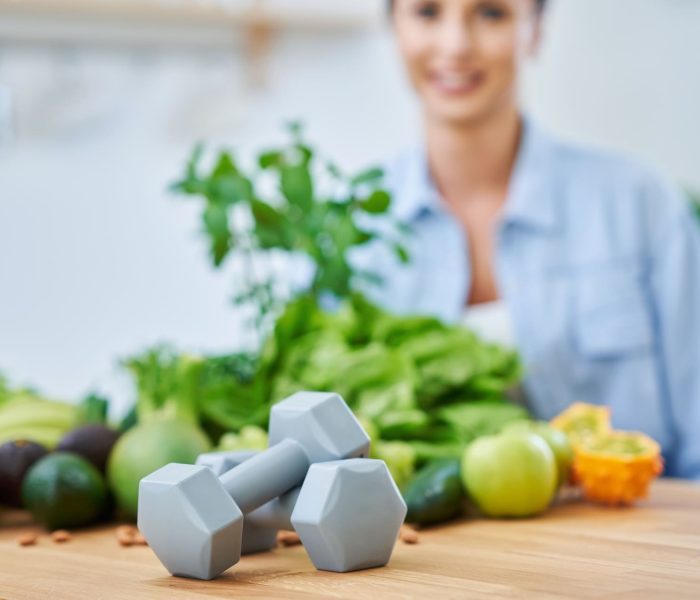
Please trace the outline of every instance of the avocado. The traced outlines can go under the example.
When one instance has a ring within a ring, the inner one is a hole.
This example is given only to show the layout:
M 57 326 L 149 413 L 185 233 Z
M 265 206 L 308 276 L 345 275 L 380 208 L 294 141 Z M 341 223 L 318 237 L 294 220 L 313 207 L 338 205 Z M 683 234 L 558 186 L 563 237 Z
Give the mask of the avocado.
M 18 507 L 22 506 L 21 495 L 22 483 L 26 473 L 34 463 L 47 454 L 47 449 L 37 443 L 24 440 L 17 440 L 3 444 L 0 448 L 0 503 Z
M 114 445 L 119 438 L 120 433 L 101 424 L 88 424 L 68 432 L 59 443 L 57 447 L 58 451 L 72 452 L 81 456 L 93 464 L 101 473 L 105 472 L 107 461 Z
M 105 480 L 93 464 L 79 455 L 68 452 L 54 452 L 38 461 L 28 472 L 23 482 L 22 493 L 24 504 L 36 520 L 50 530 L 79 527 L 91 524 L 106 516 L 109 505 L 109 496 Z

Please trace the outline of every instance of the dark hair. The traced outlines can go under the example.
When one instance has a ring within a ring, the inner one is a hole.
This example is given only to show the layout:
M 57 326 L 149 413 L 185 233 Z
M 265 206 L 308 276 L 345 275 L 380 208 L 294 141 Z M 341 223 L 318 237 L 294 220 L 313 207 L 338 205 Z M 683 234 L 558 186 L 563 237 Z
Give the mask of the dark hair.
M 536 0 L 538 10 L 543 11 L 545 7 L 547 0 Z M 388 0 L 388 3 L 389 11 L 392 11 L 394 6 L 394 0 Z

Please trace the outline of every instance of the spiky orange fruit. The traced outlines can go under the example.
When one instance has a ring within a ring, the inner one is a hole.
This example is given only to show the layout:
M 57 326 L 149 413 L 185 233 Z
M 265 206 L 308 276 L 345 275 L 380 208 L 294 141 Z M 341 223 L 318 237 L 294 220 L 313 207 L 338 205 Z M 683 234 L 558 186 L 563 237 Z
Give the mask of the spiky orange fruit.
M 571 405 L 550 422 L 552 426 L 564 432 L 568 437 L 575 450 L 581 441 L 587 438 L 605 434 L 611 431 L 610 416 L 610 409 L 606 406 L 588 404 L 579 402 Z
M 585 499 L 610 505 L 628 505 L 639 499 L 647 496 L 649 485 L 663 471 L 663 462 L 659 445 L 650 437 L 638 432 L 612 431 L 582 438 L 576 446 L 573 468 L 577 481 L 581 485 Z

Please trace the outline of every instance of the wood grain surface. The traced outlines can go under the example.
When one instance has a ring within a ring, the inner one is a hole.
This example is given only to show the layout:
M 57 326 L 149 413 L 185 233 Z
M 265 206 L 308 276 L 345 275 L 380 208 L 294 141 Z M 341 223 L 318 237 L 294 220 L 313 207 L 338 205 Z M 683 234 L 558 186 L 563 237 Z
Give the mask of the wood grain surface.
M 0 517 L 0 596 L 3 600 L 70 599 L 122 599 L 311 598 L 500 598 L 577 598 L 662 599 L 700 598 L 700 486 L 663 480 L 654 486 L 650 499 L 631 509 L 608 509 L 573 501 L 561 503 L 540 518 L 514 521 L 471 520 L 419 532 L 418 545 L 398 543 L 389 567 L 345 574 L 316 571 L 300 547 L 279 548 L 269 553 L 245 557 L 220 578 L 209 582 L 170 577 L 147 547 L 122 547 L 117 544 L 114 526 L 75 532 L 69 543 L 57 544 L 44 532 L 34 546 L 20 547 L 15 540 L 20 534 L 39 530 L 27 522 L 26 514 L 10 513 Z

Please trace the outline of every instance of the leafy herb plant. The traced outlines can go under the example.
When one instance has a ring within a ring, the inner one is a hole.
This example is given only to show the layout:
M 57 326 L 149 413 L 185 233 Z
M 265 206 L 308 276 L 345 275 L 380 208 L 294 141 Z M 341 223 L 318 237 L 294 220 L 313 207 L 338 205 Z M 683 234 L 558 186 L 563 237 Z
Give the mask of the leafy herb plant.
M 401 241 L 407 229 L 390 217 L 391 195 L 382 187 L 383 171 L 377 168 L 370 168 L 352 176 L 345 175 L 334 165 L 320 158 L 304 140 L 301 125 L 294 123 L 288 126 L 291 142 L 284 147 L 265 151 L 258 156 L 255 167 L 245 171 L 229 151 L 221 151 L 209 170 L 203 166 L 203 147 L 197 146 L 187 164 L 184 177 L 173 185 L 174 191 L 200 199 L 203 203 L 202 221 L 209 244 L 210 257 L 213 265 L 219 268 L 231 255 L 239 255 L 244 272 L 234 303 L 252 305 L 255 309 L 258 332 L 263 336 L 268 319 L 286 300 L 269 268 L 260 268 L 260 257 L 267 257 L 270 263 L 280 252 L 289 257 L 302 255 L 313 265 L 310 280 L 291 294 L 310 293 L 321 305 L 328 300 L 345 298 L 362 283 L 379 284 L 382 280 L 374 273 L 361 271 L 353 267 L 349 258 L 349 250 L 376 240 L 390 244 L 400 261 L 408 262 L 408 253 Z M 380 215 L 387 226 L 375 227 L 371 224 Z

